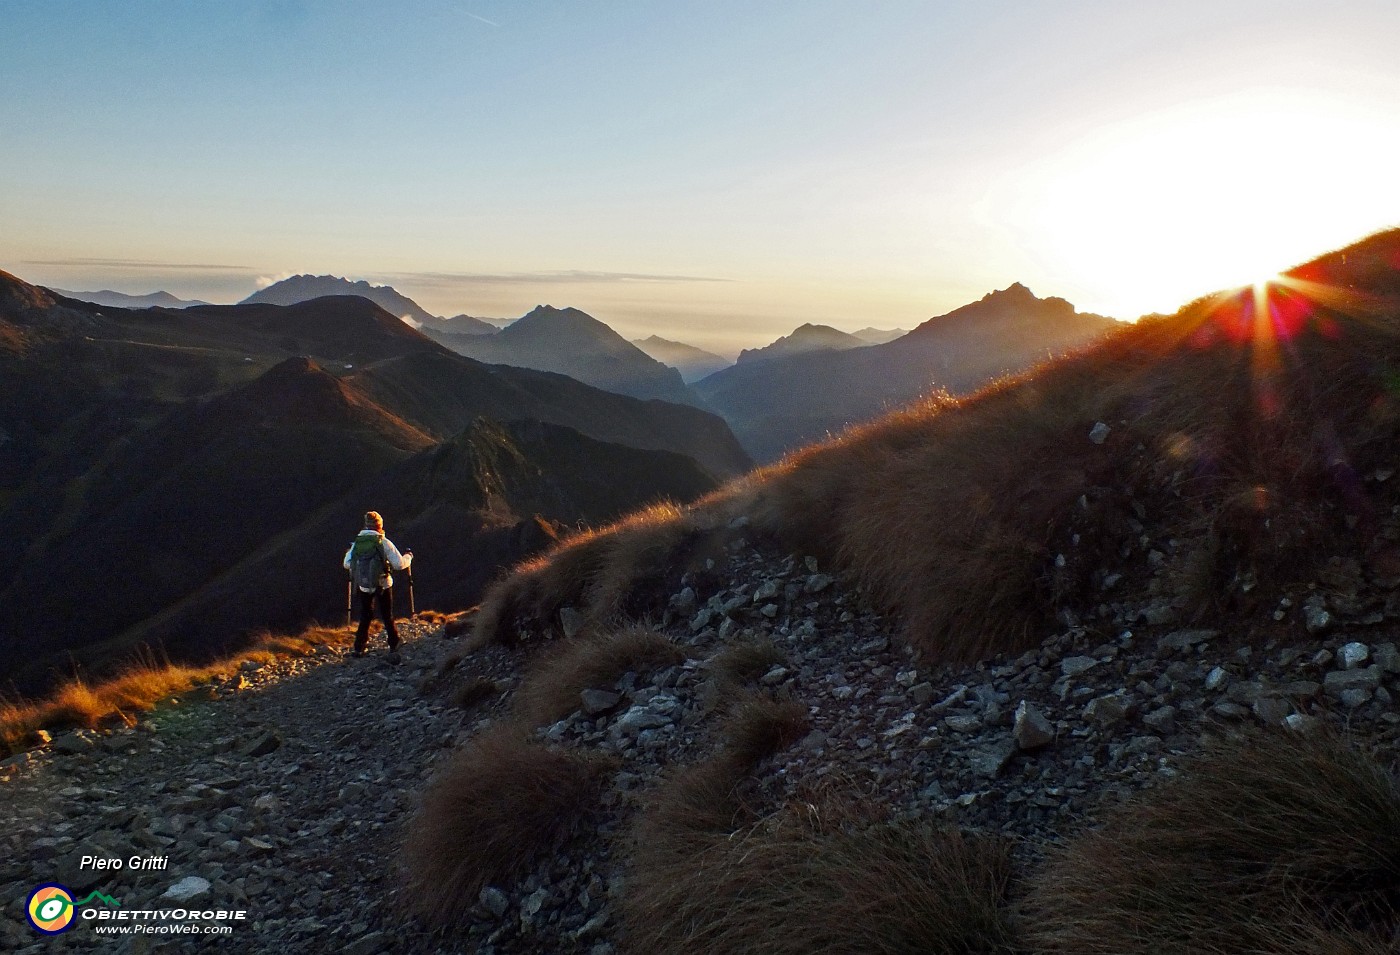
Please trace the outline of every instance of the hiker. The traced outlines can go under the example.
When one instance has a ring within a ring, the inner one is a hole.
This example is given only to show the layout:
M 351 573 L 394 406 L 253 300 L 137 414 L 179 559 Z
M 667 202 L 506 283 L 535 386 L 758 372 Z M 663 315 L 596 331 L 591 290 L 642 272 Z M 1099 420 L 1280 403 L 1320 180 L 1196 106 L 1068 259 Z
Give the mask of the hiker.
M 393 543 L 384 536 L 382 516 L 377 512 L 369 510 L 364 517 L 364 526 L 345 554 L 343 565 L 351 574 L 353 582 L 359 593 L 360 617 L 353 649 L 354 657 L 364 657 L 370 624 L 376 602 L 385 628 L 390 654 L 395 653 L 400 642 L 394 622 L 392 594 L 393 579 L 390 570 L 408 571 L 412 560 L 412 551 L 401 555 Z

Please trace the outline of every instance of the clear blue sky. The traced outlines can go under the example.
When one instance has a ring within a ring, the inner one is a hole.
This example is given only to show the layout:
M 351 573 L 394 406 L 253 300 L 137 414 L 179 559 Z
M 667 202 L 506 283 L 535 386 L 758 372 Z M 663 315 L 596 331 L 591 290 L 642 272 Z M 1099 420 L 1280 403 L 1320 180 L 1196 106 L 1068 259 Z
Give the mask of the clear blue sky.
M 1400 149 L 1400 3 L 1278 0 L 959 2 L 702 2 L 426 0 L 388 4 L 342 0 L 91 0 L 0 0 L 0 267 L 41 284 L 235 301 L 280 275 L 311 271 L 391 283 L 439 314 L 518 315 L 538 302 L 581 307 L 632 336 L 652 332 L 720 348 L 764 342 L 804 321 L 907 327 L 1014 281 L 1123 318 L 1166 308 L 1222 285 L 1242 283 L 1400 220 L 1395 158 Z

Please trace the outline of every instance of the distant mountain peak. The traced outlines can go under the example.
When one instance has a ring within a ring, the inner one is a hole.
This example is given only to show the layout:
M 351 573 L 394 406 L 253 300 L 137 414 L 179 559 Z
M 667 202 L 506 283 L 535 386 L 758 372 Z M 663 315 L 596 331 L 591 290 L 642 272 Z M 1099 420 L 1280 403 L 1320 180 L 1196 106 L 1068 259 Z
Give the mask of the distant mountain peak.
M 738 358 L 738 363 L 742 364 L 755 361 L 764 361 L 805 352 L 824 350 L 843 350 L 866 346 L 870 343 L 828 325 L 804 323 L 787 336 L 780 337 L 768 345 L 760 348 L 742 350 Z
M 423 324 L 439 321 L 438 317 L 428 312 L 411 299 L 387 285 L 375 286 L 364 280 L 354 281 L 331 275 L 298 274 L 270 285 L 247 297 L 241 304 L 263 304 L 291 305 L 317 298 L 340 295 L 358 296 L 373 302 L 395 317 Z

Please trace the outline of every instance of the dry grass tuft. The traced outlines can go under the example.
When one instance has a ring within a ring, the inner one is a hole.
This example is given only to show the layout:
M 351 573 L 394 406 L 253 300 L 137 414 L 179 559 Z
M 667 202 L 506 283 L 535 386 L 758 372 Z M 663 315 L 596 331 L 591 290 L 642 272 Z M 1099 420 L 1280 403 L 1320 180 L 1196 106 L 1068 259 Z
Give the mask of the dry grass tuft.
M 738 641 L 726 647 L 713 657 L 709 665 L 720 681 L 731 687 L 737 688 L 754 684 L 773 667 L 787 663 L 787 655 L 768 638 L 753 638 Z
M 459 924 L 486 884 L 504 885 L 522 876 L 537 858 L 560 848 L 594 809 L 609 763 L 530 743 L 523 728 L 507 724 L 488 731 L 457 753 L 426 789 L 422 806 L 409 827 L 403 850 L 406 901 L 410 908 L 442 928 Z
M 111 719 L 130 722 L 132 714 L 152 711 L 159 702 L 215 680 L 228 678 L 245 662 L 270 663 L 280 659 L 314 654 L 325 647 L 349 645 L 354 633 L 348 628 L 313 627 L 295 636 L 264 634 L 249 648 L 233 656 L 202 666 L 179 665 L 152 651 L 137 656 L 130 665 L 105 681 L 93 683 L 77 678 L 59 686 L 47 699 L 35 702 L 0 701 L 0 746 L 6 753 L 19 751 L 36 744 L 38 729 L 94 728 Z
M 1267 952 L 1365 952 L 1400 938 L 1400 790 L 1381 766 L 1332 737 L 1306 739 L 1277 732 L 1229 744 L 1194 764 L 1185 774 L 1142 795 L 1113 814 L 1100 829 L 1078 837 L 1053 857 L 1034 880 L 1025 907 L 1028 940 L 1033 951 L 1072 953 Z
M 627 672 L 646 673 L 684 662 L 685 652 L 657 630 L 640 626 L 629 626 L 597 636 L 583 637 L 563 644 L 560 648 L 537 663 L 523 681 L 516 695 L 516 714 L 527 725 L 536 726 L 552 724 L 580 707 L 580 693 L 586 689 L 609 689 Z
M 470 709 L 498 695 L 501 691 L 501 687 L 494 681 L 485 677 L 477 676 L 464 683 L 455 689 L 452 694 L 452 703 L 463 710 Z
M 581 612 L 592 627 L 604 627 L 618 622 L 628 598 L 648 581 L 659 581 L 673 553 L 696 529 L 688 509 L 669 503 L 659 503 L 635 512 L 604 528 L 583 530 L 565 539 L 554 550 L 518 565 L 511 573 L 494 583 L 483 596 L 474 628 L 479 642 L 514 642 L 520 630 L 541 627 L 559 631 L 559 610 L 570 606 Z
M 742 767 L 751 767 L 800 740 L 810 729 L 807 706 L 794 700 L 780 701 L 764 698 L 751 698 L 739 702 L 728 716 L 721 731 L 726 753 Z
M 667 803 L 652 806 L 638 830 L 638 846 L 621 904 L 624 951 L 657 955 L 704 952 L 713 955 L 807 955 L 812 952 L 907 953 L 1010 953 L 1014 948 L 1002 905 L 1012 870 L 1008 842 L 905 822 L 862 822 L 858 813 L 839 808 L 829 814 L 809 805 L 794 806 L 737 830 L 723 830 L 724 814 L 707 801 L 725 802 L 723 762 L 673 781 Z

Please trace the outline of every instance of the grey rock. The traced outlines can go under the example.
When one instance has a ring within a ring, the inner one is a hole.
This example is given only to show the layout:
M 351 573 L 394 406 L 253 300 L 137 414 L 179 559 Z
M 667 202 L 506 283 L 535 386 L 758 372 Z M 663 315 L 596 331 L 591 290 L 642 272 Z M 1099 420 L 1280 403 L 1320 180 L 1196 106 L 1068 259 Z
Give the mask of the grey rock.
M 195 876 L 188 876 L 168 887 L 161 897 L 170 899 L 177 902 L 184 902 L 209 892 L 211 885 L 210 880 Z
M 89 751 L 93 746 L 92 740 L 85 736 L 75 733 L 67 733 L 55 738 L 52 743 L 52 749 L 56 752 L 66 754 L 79 754 Z
M 1325 725 L 1324 721 L 1316 717 L 1304 714 L 1294 713 L 1286 716 L 1283 722 L 1285 726 L 1296 732 L 1307 734 L 1318 731 Z
M 1374 664 L 1363 669 L 1343 670 L 1335 670 L 1325 674 L 1323 686 L 1327 695 L 1339 698 L 1348 690 L 1363 690 L 1368 697 L 1381 685 L 1382 671 L 1380 666 Z
M 673 720 L 670 716 L 656 712 L 643 705 L 635 705 L 616 720 L 611 727 L 612 732 L 616 735 L 634 736 L 643 730 L 661 728 L 672 724 Z
M 1079 676 L 1098 665 L 1099 661 L 1095 657 L 1081 656 L 1076 656 L 1063 659 L 1060 666 L 1062 674 L 1067 677 L 1074 677 Z
M 813 574 L 807 578 L 804 587 L 805 593 L 812 594 L 820 593 L 830 587 L 834 582 L 834 578 L 826 574 Z
M 574 608 L 565 606 L 559 609 L 560 625 L 566 638 L 572 638 L 583 628 L 585 621 L 583 614 Z
M 259 757 L 269 754 L 279 748 L 283 742 L 280 737 L 275 731 L 265 730 L 245 744 L 242 751 L 245 756 L 252 757 Z
M 1124 697 L 1120 692 L 1099 697 L 1092 700 L 1085 706 L 1084 717 L 1102 726 L 1111 726 L 1119 724 L 1126 719 L 1128 710 Z
M 1111 428 L 1101 421 L 1095 423 L 1089 433 L 1089 440 L 1096 445 L 1102 445 L 1110 434 Z
M 1239 704 L 1226 700 L 1222 700 L 1209 709 L 1212 714 L 1223 719 L 1234 720 L 1241 720 L 1250 715 L 1250 709 Z
M 621 694 L 607 690 L 589 688 L 581 691 L 580 696 L 583 713 L 591 718 L 610 711 L 616 707 L 621 702 Z
M 390 947 L 391 937 L 388 933 L 381 931 L 376 931 L 361 936 L 342 949 L 343 955 L 378 955 Z
M 1370 649 L 1365 643 L 1354 641 L 1343 645 L 1338 652 L 1338 660 L 1343 670 L 1353 670 L 1370 659 Z
M 1305 625 L 1308 633 L 1317 633 L 1322 632 L 1330 628 L 1333 622 L 1332 616 L 1319 600 L 1310 600 L 1305 607 Z
M 1177 714 L 1177 707 L 1167 705 L 1158 708 L 1142 716 L 1142 723 L 1160 735 L 1167 735 L 1171 733 L 1174 727 Z
M 1223 688 L 1229 683 L 1230 675 L 1223 667 L 1216 666 L 1208 674 L 1204 683 L 1205 689 L 1212 692 L 1217 691 Z
M 1010 761 L 1016 752 L 1015 744 L 1009 740 L 1005 742 L 975 750 L 969 754 L 969 767 L 974 774 L 984 777 L 996 777 Z
M 910 694 L 914 702 L 918 705 L 924 705 L 930 702 L 932 698 L 934 690 L 931 682 L 923 682 L 910 687 Z
M 1371 700 L 1372 692 L 1361 688 L 1350 688 L 1342 691 L 1339 695 L 1340 702 L 1349 709 L 1353 709 L 1362 705 Z
M 1219 635 L 1219 631 L 1210 629 L 1179 630 L 1165 635 L 1158 641 L 1159 655 L 1166 655 L 1175 652 L 1184 652 L 1206 642 L 1216 639 Z
M 771 687 L 780 685 L 788 676 L 790 672 L 788 668 L 781 665 L 775 665 L 766 672 L 760 679 L 761 685 Z
M 1031 751 L 1045 747 L 1055 741 L 1055 730 L 1042 713 L 1027 701 L 1021 700 L 1015 712 L 1013 730 L 1013 738 L 1018 748 L 1023 751 Z
M 949 729 L 959 733 L 971 733 L 981 728 L 982 722 L 978 717 L 971 715 L 955 715 L 944 718 L 944 723 Z
M 692 633 L 697 633 L 708 625 L 714 616 L 714 612 L 708 607 L 702 607 L 694 616 L 691 620 L 689 625 Z
M 1375 646 L 1372 659 L 1387 673 L 1394 674 L 1400 673 L 1400 652 L 1394 643 L 1388 642 Z

